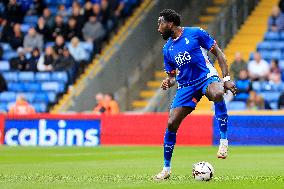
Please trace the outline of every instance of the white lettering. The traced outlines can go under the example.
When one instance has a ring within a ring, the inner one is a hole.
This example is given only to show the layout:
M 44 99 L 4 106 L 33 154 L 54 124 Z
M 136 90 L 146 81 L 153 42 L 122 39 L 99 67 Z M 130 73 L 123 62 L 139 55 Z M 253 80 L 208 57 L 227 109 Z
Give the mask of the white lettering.
M 85 136 L 86 140 L 84 144 L 86 146 L 95 146 L 99 144 L 99 140 L 98 136 L 95 136 L 98 134 L 98 130 L 94 129 L 89 129 L 88 131 L 87 129 Z
M 25 128 L 21 130 L 14 128 L 9 129 L 5 134 L 5 143 L 8 145 L 15 146 L 19 145 L 28 146 L 34 146 L 38 145 L 43 146 L 53 146 L 57 145 L 62 146 L 66 145 L 71 146 L 75 145 L 80 146 L 95 146 L 99 144 L 100 140 L 99 135 L 98 137 L 99 131 L 96 129 L 89 129 L 84 132 L 83 130 L 78 128 L 74 129 L 66 129 L 67 125 L 66 121 L 62 120 L 58 121 L 57 126 L 58 124 L 58 129 L 47 128 L 47 121 L 44 119 L 40 119 L 38 128 Z
M 74 137 L 76 139 L 75 141 L 75 145 L 82 146 L 83 144 L 84 137 L 83 136 L 83 131 L 79 129 L 67 129 L 67 138 L 66 143 L 68 146 L 72 146 L 73 144 Z
M 18 140 L 21 145 L 26 146 L 36 146 L 37 144 L 37 130 L 35 129 L 23 129 L 19 134 Z
M 58 145 L 60 146 L 64 146 L 65 144 L 65 131 L 67 130 L 63 129 L 66 127 L 66 122 L 64 120 L 60 120 L 58 123 L 58 125 L 60 129 L 58 131 Z
M 39 121 L 39 145 L 44 146 L 52 146 L 56 145 L 57 139 L 57 133 L 52 129 L 46 129 L 46 120 L 43 119 Z M 49 139 L 46 138 L 48 137 Z
M 9 130 L 8 130 L 5 135 L 5 141 L 7 145 L 15 146 L 19 145 L 18 144 L 17 140 L 13 140 L 13 136 L 14 137 L 18 135 L 18 130 L 14 128 L 13 128 Z

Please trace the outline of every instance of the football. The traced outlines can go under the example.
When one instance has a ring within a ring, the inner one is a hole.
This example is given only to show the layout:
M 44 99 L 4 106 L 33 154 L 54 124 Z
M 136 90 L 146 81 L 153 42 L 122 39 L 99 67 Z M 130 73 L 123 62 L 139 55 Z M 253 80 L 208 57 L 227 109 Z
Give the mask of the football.
M 214 174 L 214 170 L 212 165 L 210 163 L 203 161 L 201 162 L 199 162 L 193 165 L 193 169 L 192 171 L 193 177 L 196 179 L 194 180 L 203 181 L 207 181 L 211 180 Z

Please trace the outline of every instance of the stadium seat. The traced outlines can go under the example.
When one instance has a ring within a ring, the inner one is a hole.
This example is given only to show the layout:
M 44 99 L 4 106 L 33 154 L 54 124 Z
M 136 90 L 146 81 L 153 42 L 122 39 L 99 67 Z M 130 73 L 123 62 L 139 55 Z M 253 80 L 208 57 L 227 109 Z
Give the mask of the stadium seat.
M 4 71 L 3 76 L 7 82 L 19 81 L 18 80 L 18 76 L 17 72 L 5 72 Z
M 46 42 L 45 45 L 45 49 L 47 47 L 54 46 L 55 42 Z
M 281 59 L 282 55 L 281 51 L 279 50 L 264 50 L 266 51 L 262 50 L 264 51 L 259 51 L 262 56 L 262 58 L 268 61 L 270 61 L 272 59 Z
M 271 92 L 261 92 L 260 94 L 264 99 L 265 100 L 270 103 L 271 102 L 277 102 L 279 99 L 281 92 L 273 92 L 269 91 Z
M 8 82 L 8 90 L 10 91 L 19 92 L 23 92 L 25 90 L 24 85 L 23 83 L 13 82 Z
M 39 102 L 50 103 L 55 103 L 56 101 L 56 93 L 54 92 L 41 92 L 39 93 L 35 93 L 35 102 Z
M 9 61 L 10 59 L 18 56 L 17 52 L 15 51 L 6 51 L 8 52 L 4 52 L 2 59 L 5 60 Z
M 16 99 L 16 93 L 15 92 L 7 91 L 9 92 L 4 92 L 0 93 L 0 101 L 3 102 L 3 101 L 6 102 L 14 102 Z
M 9 71 L 10 70 L 10 66 L 9 61 L 3 60 L 4 61 L 0 61 L 0 71 Z
M 58 71 L 56 72 L 52 72 L 51 75 L 51 80 L 54 81 L 60 81 L 66 83 L 68 82 L 68 77 L 67 72 L 63 71 Z
M 284 40 L 284 32 L 280 32 L 280 39 L 283 40 Z
M 24 23 L 31 25 L 36 25 L 37 24 L 38 16 L 32 15 L 28 15 L 24 17 Z
M 261 91 L 262 90 L 262 86 L 261 82 L 257 81 L 253 81 L 255 82 L 252 82 L 252 89 L 257 92 Z
M 51 77 L 49 72 L 37 72 L 35 75 L 35 81 L 50 81 L 50 79 Z
M 7 104 L 8 103 L 1 102 L 0 105 L 0 112 L 7 112 L 8 111 Z
M 27 71 L 25 72 L 20 72 L 18 73 L 18 77 L 19 81 L 30 82 L 34 81 L 34 72 Z
M 280 38 L 280 34 L 277 32 L 266 32 L 264 38 L 266 40 L 279 40 Z
M 35 92 L 41 91 L 41 84 L 37 82 L 27 82 L 29 83 L 24 83 L 24 90 L 28 92 L 30 91 L 30 92 L 34 91 Z
M 270 109 L 277 110 L 278 108 L 278 102 L 273 102 L 269 103 L 269 106 L 272 108 Z
M 284 44 L 283 42 L 275 41 L 264 41 L 262 42 L 257 45 L 257 49 L 258 51 L 267 50 L 283 50 L 284 48 Z
M 9 43 L 0 43 L 1 47 L 2 47 L 4 52 L 13 51 Z
M 232 101 L 228 103 L 227 106 L 228 110 L 245 110 L 246 108 L 246 103 L 242 101 Z
M 268 50 L 273 49 L 273 42 L 271 41 L 264 41 L 260 43 L 257 45 L 257 50 L 259 51 L 264 50 Z
M 49 103 L 55 103 L 57 98 L 56 93 L 54 92 L 49 92 L 47 93 L 48 97 Z
M 29 29 L 31 26 L 30 24 L 22 24 L 21 26 L 21 30 L 23 33 L 27 33 Z
M 93 50 L 93 44 L 88 42 L 83 42 L 81 41 L 80 43 L 85 50 L 89 53 L 91 53 Z
M 39 113 L 43 112 L 46 112 L 47 110 L 47 105 L 44 103 L 33 103 L 32 105 L 35 109 L 36 112 L 41 112 Z
M 65 91 L 64 90 L 65 88 L 63 83 L 55 82 L 55 81 L 53 82 L 43 82 L 41 86 L 41 89 L 45 91 L 53 91 L 57 93 L 61 93 Z
M 24 96 L 26 100 L 30 103 L 34 102 L 35 98 L 35 94 L 31 92 L 28 92 L 24 93 L 19 93 Z
M 284 70 L 284 59 L 280 59 L 282 60 L 279 60 L 279 67 L 283 72 Z

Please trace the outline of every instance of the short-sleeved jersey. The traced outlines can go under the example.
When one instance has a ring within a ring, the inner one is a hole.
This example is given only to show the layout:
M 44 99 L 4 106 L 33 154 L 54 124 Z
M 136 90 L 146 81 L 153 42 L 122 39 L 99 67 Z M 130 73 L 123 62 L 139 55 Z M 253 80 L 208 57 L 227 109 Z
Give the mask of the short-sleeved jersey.
M 219 76 L 215 68 L 214 68 L 207 55 L 207 51 L 209 51 L 216 43 L 214 39 L 204 30 L 198 27 L 184 27 L 182 35 L 178 39 L 174 40 L 171 37 L 164 46 L 163 50 L 164 60 L 164 67 L 166 72 L 170 73 L 173 71 L 177 71 L 177 75 L 176 78 L 179 88 L 185 86 L 190 86 L 200 82 L 214 75 Z

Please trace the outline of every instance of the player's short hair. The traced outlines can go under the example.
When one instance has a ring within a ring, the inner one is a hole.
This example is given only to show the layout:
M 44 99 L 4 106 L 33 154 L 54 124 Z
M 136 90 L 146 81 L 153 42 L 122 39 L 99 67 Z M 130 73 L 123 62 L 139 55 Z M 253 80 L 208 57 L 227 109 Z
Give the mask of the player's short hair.
M 164 9 L 164 10 L 160 12 L 160 16 L 163 17 L 164 17 L 165 21 L 169 22 L 173 22 L 175 24 L 173 25 L 180 26 L 181 22 L 180 20 L 180 16 L 175 10 L 169 9 Z

